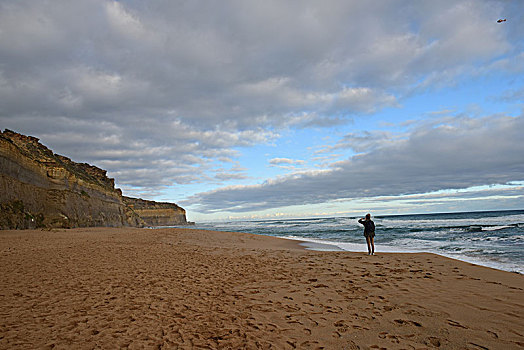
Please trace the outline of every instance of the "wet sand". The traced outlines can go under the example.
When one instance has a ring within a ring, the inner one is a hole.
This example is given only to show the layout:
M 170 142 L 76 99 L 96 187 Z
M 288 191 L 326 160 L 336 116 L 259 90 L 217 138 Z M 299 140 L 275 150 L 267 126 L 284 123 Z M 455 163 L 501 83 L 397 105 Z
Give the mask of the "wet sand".
M 276 349 L 520 349 L 524 347 L 524 276 L 474 265 L 432 254 L 380 254 L 372 257 L 362 253 L 307 251 L 294 241 L 254 235 L 181 229 L 130 229 L 91 228 L 85 229 L 45 231 L 0 231 L 0 349 L 52 348 L 57 349 L 173 348 Z

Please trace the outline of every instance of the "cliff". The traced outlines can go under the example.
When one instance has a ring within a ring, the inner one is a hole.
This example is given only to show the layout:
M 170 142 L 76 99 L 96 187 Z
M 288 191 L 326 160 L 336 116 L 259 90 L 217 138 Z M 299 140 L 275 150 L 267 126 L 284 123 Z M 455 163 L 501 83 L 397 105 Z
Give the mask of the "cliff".
M 188 224 L 186 221 L 186 213 L 184 209 L 175 204 L 150 201 L 146 200 L 127 197 L 123 196 L 123 200 L 125 205 L 132 210 L 150 226 L 171 226 L 175 225 Z
M 55 154 L 45 146 L 41 144 L 37 138 L 20 134 L 6 129 L 4 132 L 0 132 L 0 229 L 18 229 L 44 227 L 76 227 L 99 226 L 119 227 L 124 226 L 140 227 L 158 225 L 157 222 L 176 222 L 177 225 L 186 224 L 185 210 L 174 204 L 140 200 L 126 197 L 125 202 L 120 189 L 114 187 L 114 179 L 107 177 L 105 170 L 85 163 L 77 163 L 66 157 Z

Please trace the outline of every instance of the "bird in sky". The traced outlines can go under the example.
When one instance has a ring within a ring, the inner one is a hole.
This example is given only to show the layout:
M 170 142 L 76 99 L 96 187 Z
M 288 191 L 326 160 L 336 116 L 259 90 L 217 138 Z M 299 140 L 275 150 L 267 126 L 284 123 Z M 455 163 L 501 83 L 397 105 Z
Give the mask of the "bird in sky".
M 507 19 L 501 19 L 497 20 L 497 23 L 501 23 L 507 21 Z

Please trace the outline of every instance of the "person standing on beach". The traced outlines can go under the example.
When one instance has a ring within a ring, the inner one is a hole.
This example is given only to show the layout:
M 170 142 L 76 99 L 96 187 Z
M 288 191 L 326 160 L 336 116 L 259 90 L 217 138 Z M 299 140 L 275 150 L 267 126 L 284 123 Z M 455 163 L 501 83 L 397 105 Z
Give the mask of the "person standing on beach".
M 364 220 L 364 218 L 359 219 L 358 222 L 364 226 L 364 235 L 366 238 L 366 240 L 368 248 L 368 255 L 374 255 L 374 243 L 375 229 L 375 225 L 373 221 L 371 219 L 371 214 L 367 213 Z

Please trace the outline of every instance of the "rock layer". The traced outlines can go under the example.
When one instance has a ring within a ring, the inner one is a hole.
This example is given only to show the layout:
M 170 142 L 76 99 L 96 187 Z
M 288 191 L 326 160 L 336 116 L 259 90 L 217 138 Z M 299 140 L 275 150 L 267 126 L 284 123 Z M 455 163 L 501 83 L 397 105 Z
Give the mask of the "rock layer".
M 107 177 L 106 171 L 86 163 L 77 163 L 66 157 L 54 153 L 40 142 L 37 138 L 20 134 L 6 129 L 0 136 L 0 229 L 21 229 L 43 227 L 72 227 L 105 226 L 113 227 L 130 226 L 134 227 L 187 224 L 184 210 L 175 204 L 147 201 L 122 196 L 122 191 L 114 186 L 114 179 Z
M 150 201 L 146 200 L 127 197 L 123 196 L 123 200 L 125 205 L 132 210 L 150 226 L 169 226 L 187 224 L 186 219 L 186 213 L 184 209 L 173 203 L 159 202 Z

